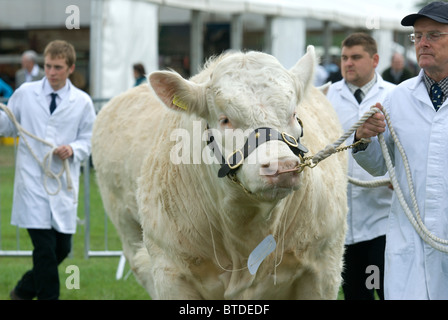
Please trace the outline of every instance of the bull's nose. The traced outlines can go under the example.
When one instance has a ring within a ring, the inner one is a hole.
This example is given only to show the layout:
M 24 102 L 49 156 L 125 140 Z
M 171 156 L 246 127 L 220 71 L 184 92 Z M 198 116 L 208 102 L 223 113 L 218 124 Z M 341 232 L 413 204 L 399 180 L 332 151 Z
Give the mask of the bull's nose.
M 294 189 L 298 184 L 300 175 L 298 171 L 293 169 L 299 166 L 299 160 L 285 160 L 283 161 L 274 161 L 260 167 L 260 174 L 267 183 L 273 187 L 278 188 L 290 189 Z M 286 173 L 282 173 L 283 171 L 287 171 Z
M 284 171 L 291 170 L 299 166 L 299 161 L 295 160 L 282 160 L 278 161 L 272 161 L 266 164 L 262 164 L 260 170 L 260 175 L 271 176 L 276 176 L 283 172 Z

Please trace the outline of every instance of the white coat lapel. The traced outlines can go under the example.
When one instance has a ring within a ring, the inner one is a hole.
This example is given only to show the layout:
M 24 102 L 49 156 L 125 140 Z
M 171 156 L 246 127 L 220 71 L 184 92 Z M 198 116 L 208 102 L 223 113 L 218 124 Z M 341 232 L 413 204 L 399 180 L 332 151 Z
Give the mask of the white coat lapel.
M 48 101 L 47 100 L 45 96 L 45 93 L 43 89 L 43 85 L 45 80 L 45 78 L 39 81 L 42 83 L 36 87 L 34 91 L 35 96 L 35 100 L 39 106 L 39 108 L 43 109 L 42 112 L 46 112 L 46 113 L 50 114 Z
M 68 97 L 64 99 L 60 102 L 60 103 L 56 108 L 54 112 L 53 111 L 53 115 L 63 111 L 64 109 L 68 107 L 69 103 L 69 101 Z
M 341 85 L 339 89 L 341 97 L 344 99 L 348 100 L 351 104 L 358 105 L 358 103 L 356 100 L 356 99 L 353 94 L 352 94 L 345 81 L 344 80 L 340 82 Z
M 416 81 L 414 85 L 410 86 L 409 88 L 414 97 L 415 97 L 421 102 L 426 105 L 427 105 L 432 108 L 433 108 L 433 106 L 425 85 L 423 81 Z
M 424 70 L 422 69 L 417 77 L 413 79 L 413 83 L 411 83 L 408 87 L 409 91 L 410 90 L 409 94 L 413 96 L 418 100 L 425 105 L 426 105 L 431 108 L 433 108 L 433 106 L 428 92 L 424 83 L 423 76 Z
M 369 100 L 370 99 L 376 97 L 378 94 L 379 88 L 378 81 L 367 93 L 364 99 L 363 98 L 363 102 L 368 102 Z M 370 102 L 368 103 L 372 103 L 374 102 Z

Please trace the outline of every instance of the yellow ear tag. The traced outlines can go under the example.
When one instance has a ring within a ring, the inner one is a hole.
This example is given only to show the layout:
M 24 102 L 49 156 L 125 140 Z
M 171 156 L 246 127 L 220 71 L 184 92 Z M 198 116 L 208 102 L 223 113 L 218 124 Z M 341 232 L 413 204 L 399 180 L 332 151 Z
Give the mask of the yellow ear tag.
M 187 110 L 188 108 L 186 104 L 181 101 L 180 100 L 178 96 L 176 95 L 174 95 L 174 97 L 172 103 L 178 107 L 184 110 Z

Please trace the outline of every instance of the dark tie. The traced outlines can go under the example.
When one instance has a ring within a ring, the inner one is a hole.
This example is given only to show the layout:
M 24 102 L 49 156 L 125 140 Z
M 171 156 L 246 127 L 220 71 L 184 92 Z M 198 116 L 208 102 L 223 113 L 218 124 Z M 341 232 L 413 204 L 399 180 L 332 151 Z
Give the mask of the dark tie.
M 354 95 L 356 99 L 359 104 L 362 102 L 362 95 L 363 93 L 361 89 L 357 89 L 354 94 Z
M 56 108 L 56 97 L 59 96 L 55 93 L 51 93 L 51 97 L 50 110 L 50 114 L 52 114 Z
M 436 111 L 439 109 L 443 102 L 443 93 L 440 87 L 437 83 L 434 83 L 431 87 L 431 100 Z

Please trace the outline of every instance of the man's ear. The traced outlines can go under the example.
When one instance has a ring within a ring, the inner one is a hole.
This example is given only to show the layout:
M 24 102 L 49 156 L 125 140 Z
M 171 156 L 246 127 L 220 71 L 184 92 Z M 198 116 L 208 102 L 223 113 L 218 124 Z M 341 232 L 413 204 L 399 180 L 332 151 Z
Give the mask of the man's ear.
M 173 110 L 196 114 L 201 117 L 204 117 L 208 112 L 205 95 L 205 88 L 202 86 L 181 77 L 178 73 L 170 71 L 157 71 L 150 74 L 148 78 L 150 86 L 161 102 L 167 107 Z
M 377 53 L 373 55 L 374 67 L 375 68 L 378 66 L 379 62 L 379 53 L 378 55 Z
M 319 87 L 316 88 L 321 91 L 321 92 L 325 94 L 323 95 L 327 95 L 327 94 L 332 83 L 331 81 L 328 82 Z
M 69 70 L 69 75 L 70 75 L 74 72 L 75 68 L 75 64 L 73 64 L 70 68 L 69 66 L 68 72 Z

